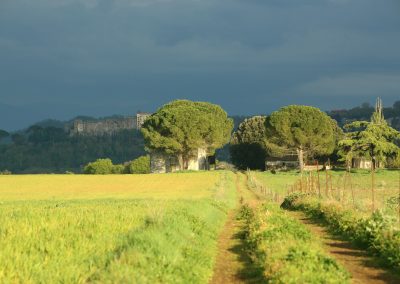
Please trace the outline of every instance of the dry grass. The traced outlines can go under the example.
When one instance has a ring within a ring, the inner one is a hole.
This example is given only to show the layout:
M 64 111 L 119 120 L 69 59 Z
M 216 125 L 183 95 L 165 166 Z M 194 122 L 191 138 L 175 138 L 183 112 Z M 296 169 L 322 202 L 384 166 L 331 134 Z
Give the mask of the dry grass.
M 151 175 L 43 175 L 20 175 L 0 176 L 0 201 L 6 201 L 29 200 L 44 200 L 53 199 L 58 200 L 110 198 L 115 199 L 129 199 L 133 198 L 138 199 L 150 198 L 159 199 L 198 199 L 212 196 L 215 190 L 215 186 L 220 179 L 221 172 L 201 172 L 196 173 L 157 174 Z

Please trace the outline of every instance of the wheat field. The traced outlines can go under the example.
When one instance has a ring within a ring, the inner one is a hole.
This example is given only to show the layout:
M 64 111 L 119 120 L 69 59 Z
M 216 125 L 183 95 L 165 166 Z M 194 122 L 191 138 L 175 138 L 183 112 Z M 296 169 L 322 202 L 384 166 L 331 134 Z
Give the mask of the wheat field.
M 0 283 L 84 283 L 88 282 L 109 283 L 155 283 L 178 282 L 204 283 L 211 277 L 217 236 L 226 218 L 226 212 L 235 204 L 234 174 L 229 172 L 204 172 L 160 175 L 89 176 L 75 175 L 48 175 L 0 176 Z

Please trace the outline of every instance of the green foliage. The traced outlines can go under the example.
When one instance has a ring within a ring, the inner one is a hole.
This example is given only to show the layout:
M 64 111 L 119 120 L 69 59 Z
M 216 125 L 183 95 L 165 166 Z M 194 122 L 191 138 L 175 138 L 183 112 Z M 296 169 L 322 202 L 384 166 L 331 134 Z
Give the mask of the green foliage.
M 341 110 L 329 111 L 328 114 L 342 125 L 342 123 L 346 124 L 346 121 L 353 121 L 355 120 L 359 121 L 366 120 L 370 118 L 374 111 L 374 107 L 367 103 L 363 103 L 361 106 L 355 107 L 348 110 Z M 393 105 L 393 107 L 387 107 L 383 109 L 386 117 L 395 119 L 396 117 L 400 117 L 400 101 L 396 101 Z
M 231 161 L 238 169 L 257 169 L 264 170 L 265 166 L 265 161 L 267 154 L 264 144 L 264 140 L 266 139 L 266 128 L 265 126 L 266 116 L 255 116 L 242 122 L 234 133 L 232 138 L 230 147 Z
M 353 157 L 364 157 L 373 160 L 376 164 L 381 165 L 385 164 L 388 158 L 392 158 L 392 160 L 396 160 L 396 156 L 400 153 L 400 149 L 396 144 L 396 140 L 400 138 L 400 133 L 396 130 L 389 126 L 383 117 L 383 114 L 377 110 L 371 117 L 371 122 L 363 121 L 356 121 L 346 125 L 344 127 L 347 132 L 345 138 L 339 142 L 339 150 L 338 154 L 341 156 L 342 160 L 348 163 L 352 160 Z
M 317 108 L 306 106 L 291 105 L 280 109 L 279 111 L 274 112 L 268 117 L 266 122 L 268 139 L 265 144 L 272 156 L 282 156 L 290 152 L 297 151 L 301 168 L 304 160 L 303 155 L 310 158 L 320 155 L 328 155 L 332 153 L 335 148 L 337 125 L 331 118 Z
M 4 171 L 0 171 L 0 175 L 11 175 L 12 173 L 13 172 L 6 170 L 2 170 Z
M 94 162 L 92 162 L 88 164 L 84 167 L 84 173 L 87 174 L 109 174 L 113 173 L 114 167 L 114 166 L 111 160 L 109 159 L 99 159 Z
M 396 217 L 385 215 L 380 211 L 376 211 L 368 218 L 358 216 L 354 211 L 344 209 L 339 205 L 328 204 L 320 201 L 316 198 L 301 194 L 294 194 L 287 197 L 282 205 L 285 208 L 296 210 L 302 210 L 312 217 L 324 220 L 329 226 L 333 230 L 338 233 L 342 234 L 359 245 L 369 249 L 373 253 L 377 255 L 388 265 L 396 269 L 400 269 L 400 230 L 395 226 Z
M 116 164 L 118 165 L 113 165 L 112 170 L 111 168 L 111 173 L 114 174 L 125 174 L 125 166 L 120 164 Z
M 150 173 L 150 158 L 147 154 L 146 156 L 142 156 L 132 161 L 127 165 L 126 172 L 132 174 L 146 174 Z
M 228 118 L 226 112 L 219 106 L 204 102 L 195 102 L 184 100 L 178 100 L 169 103 L 160 108 L 158 111 L 147 119 L 142 128 L 142 132 L 145 139 L 146 149 L 150 151 L 160 151 L 169 154 L 178 155 L 181 169 L 187 169 L 189 159 L 194 156 L 198 148 L 206 148 L 209 155 L 214 154 L 216 149 L 221 147 L 229 141 L 233 125 L 232 120 Z
M 254 262 L 263 272 L 265 278 L 264 282 L 279 283 L 345 283 L 349 282 L 349 274 L 331 258 L 325 254 L 320 244 L 302 224 L 296 220 L 286 215 L 284 211 L 271 204 L 267 204 L 262 206 L 259 210 L 255 211 L 246 206 L 242 208 L 240 216 L 245 220 L 245 239 L 248 252 Z
M 116 163 L 122 163 L 126 161 L 134 159 L 145 154 L 143 137 L 137 130 L 123 130 L 109 136 L 70 136 L 64 134 L 61 140 L 61 129 L 56 131 L 51 129 L 41 128 L 32 128 L 23 134 L 22 143 L 0 144 L 0 171 L 8 169 L 15 173 L 63 173 L 66 171 L 73 171 L 78 173 L 82 171 L 82 166 L 90 162 L 103 157 L 107 157 Z

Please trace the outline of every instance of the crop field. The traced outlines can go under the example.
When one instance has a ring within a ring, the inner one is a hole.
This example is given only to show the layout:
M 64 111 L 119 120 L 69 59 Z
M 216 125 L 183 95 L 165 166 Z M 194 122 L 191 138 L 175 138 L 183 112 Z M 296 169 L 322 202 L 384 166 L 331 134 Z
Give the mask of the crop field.
M 205 283 L 211 277 L 218 235 L 226 219 L 227 211 L 235 205 L 235 178 L 232 172 L 204 172 L 161 175 L 90 176 L 68 175 L 0 176 L 0 283 L 82 283 L 86 282 L 109 283 L 164 283 L 168 282 L 195 283 Z
M 11 175 L 0 176 L 0 200 L 4 201 L 33 200 L 47 200 L 54 199 L 61 200 L 110 198 L 114 199 L 135 198 L 147 198 L 178 199 L 182 198 L 187 199 L 194 199 L 210 197 L 215 193 L 215 186 L 220 180 L 220 174 L 211 172 L 204 172 L 202 173 L 179 173 L 171 175 L 156 174 L 150 175 L 23 175 L 19 176 Z

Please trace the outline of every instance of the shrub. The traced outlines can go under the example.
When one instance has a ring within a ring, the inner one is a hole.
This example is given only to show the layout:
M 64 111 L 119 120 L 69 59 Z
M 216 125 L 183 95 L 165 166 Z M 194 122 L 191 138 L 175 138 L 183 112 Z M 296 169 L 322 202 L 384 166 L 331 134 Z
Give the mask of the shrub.
M 125 172 L 125 166 L 120 164 L 116 164 L 118 165 L 113 165 L 111 173 L 114 174 L 124 174 Z
M 104 174 L 109 174 L 113 173 L 113 170 L 114 166 L 111 160 L 109 159 L 99 159 L 94 162 L 92 162 L 88 164 L 84 167 L 84 173 L 87 174 L 101 174 L 106 175 Z
M 146 174 L 150 173 L 150 157 L 148 156 L 142 156 L 130 162 L 126 167 L 125 173 L 126 172 L 132 174 Z
M 13 173 L 11 171 L 5 170 L 4 171 L 0 171 L 0 175 L 10 175 Z
M 325 221 L 332 230 L 343 235 L 360 246 L 366 248 L 373 253 L 380 257 L 387 265 L 396 269 L 400 269 L 400 230 L 395 225 L 396 217 L 384 215 L 381 211 L 376 211 L 368 218 L 358 216 L 355 211 L 343 209 L 340 205 L 325 202 L 321 202 L 315 198 L 301 194 L 293 194 L 288 196 L 282 204 L 281 207 L 288 209 L 303 211 L 311 217 Z

